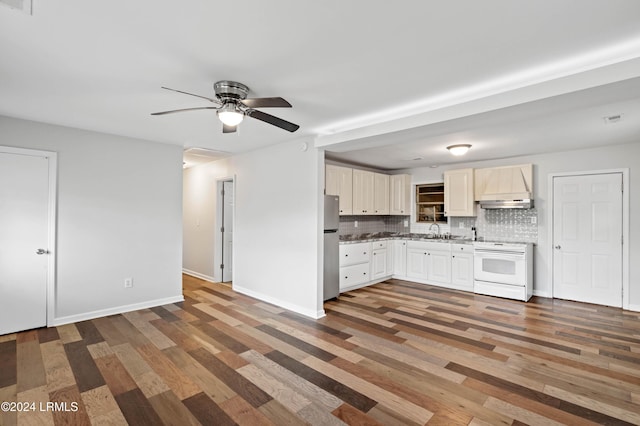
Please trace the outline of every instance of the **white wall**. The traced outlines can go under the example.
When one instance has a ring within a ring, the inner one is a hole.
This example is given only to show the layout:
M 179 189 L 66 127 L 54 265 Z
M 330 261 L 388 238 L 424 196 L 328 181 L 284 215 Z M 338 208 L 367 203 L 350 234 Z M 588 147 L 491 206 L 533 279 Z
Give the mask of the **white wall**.
M 181 209 L 182 201 L 182 147 L 174 146 L 16 119 L 0 116 L 1 144 L 9 146 L 58 152 L 57 269 L 55 323 L 59 324 L 149 306 L 182 300 L 181 269 L 182 237 Z M 125 277 L 134 277 L 134 288 L 125 289 L 123 281 Z
M 557 173 L 626 168 L 630 171 L 630 186 L 625 190 L 630 191 L 629 207 L 630 227 L 629 251 L 630 265 L 629 277 L 630 285 L 629 301 L 632 309 L 636 310 L 640 309 L 640 264 L 636 260 L 640 258 L 640 220 L 636 220 L 640 212 L 640 154 L 640 143 L 547 154 L 517 157 L 506 159 L 466 163 L 437 168 L 416 168 L 403 171 L 411 174 L 413 183 L 442 180 L 444 171 L 448 169 L 456 169 L 469 167 L 480 168 L 515 164 L 534 163 L 534 200 L 538 215 L 538 242 L 535 249 L 535 262 L 534 293 L 548 297 L 551 295 L 551 284 L 548 279 L 551 262 L 549 256 L 551 243 L 548 239 L 549 226 L 548 219 L 548 210 L 551 203 L 548 185 L 548 176 L 552 173 Z
M 310 317 L 321 317 L 324 313 L 322 306 L 322 233 L 321 197 L 323 185 L 323 152 L 312 148 L 302 152 L 300 140 L 272 146 L 236 156 L 229 159 L 191 168 L 185 171 L 185 237 L 184 260 L 185 269 L 197 276 L 213 276 L 215 269 L 216 244 L 211 237 L 216 227 L 215 219 L 216 205 L 210 198 L 215 198 L 216 180 L 232 176 L 235 180 L 234 207 L 233 289 Z M 198 216 L 200 225 L 198 230 L 195 224 Z

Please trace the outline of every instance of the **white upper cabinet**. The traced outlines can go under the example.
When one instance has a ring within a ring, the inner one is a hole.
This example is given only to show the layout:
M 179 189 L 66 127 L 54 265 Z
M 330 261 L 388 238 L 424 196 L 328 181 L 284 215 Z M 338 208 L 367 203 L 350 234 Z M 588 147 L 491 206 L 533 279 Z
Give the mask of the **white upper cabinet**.
M 370 215 L 375 214 L 374 203 L 374 197 L 375 177 L 373 172 L 355 169 L 353 169 L 353 215 Z
M 339 215 L 349 215 L 353 214 L 352 204 L 353 202 L 353 186 L 352 169 L 333 165 L 326 165 L 325 170 L 325 191 L 326 195 L 334 195 L 339 196 Z
M 390 179 L 389 175 L 374 173 L 374 214 L 379 215 L 389 215 L 390 209 Z
M 391 175 L 327 164 L 325 168 L 325 194 L 339 196 L 339 215 L 410 215 L 410 206 L 411 176 L 406 174 L 398 175 Z
M 474 201 L 474 169 L 468 168 L 469 169 L 450 170 L 444 172 L 444 207 L 446 216 L 453 217 L 476 216 Z
M 390 185 L 390 209 L 389 214 L 394 215 L 410 215 L 411 180 L 411 176 L 407 174 L 400 174 L 398 175 L 392 175 L 389 177 Z

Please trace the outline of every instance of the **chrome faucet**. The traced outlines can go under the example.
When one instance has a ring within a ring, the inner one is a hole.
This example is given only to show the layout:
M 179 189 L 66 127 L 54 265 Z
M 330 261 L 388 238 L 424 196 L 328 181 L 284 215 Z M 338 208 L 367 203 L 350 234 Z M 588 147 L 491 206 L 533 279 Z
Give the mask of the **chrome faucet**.
M 439 235 L 440 233 L 440 229 L 438 224 L 434 222 L 430 225 L 429 230 L 431 232 L 434 225 L 436 226 L 437 231 L 436 235 Z

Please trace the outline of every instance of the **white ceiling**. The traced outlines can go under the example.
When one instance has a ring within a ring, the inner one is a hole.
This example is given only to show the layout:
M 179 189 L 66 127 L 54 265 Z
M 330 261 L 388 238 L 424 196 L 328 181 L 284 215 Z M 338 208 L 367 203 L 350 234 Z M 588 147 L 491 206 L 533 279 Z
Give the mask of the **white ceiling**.
M 444 146 L 462 141 L 474 144 L 465 161 L 595 145 L 636 141 L 640 130 L 639 82 L 640 72 L 640 2 L 633 0 L 561 0 L 553 2 L 516 2 L 512 0 L 388 1 L 377 0 L 323 1 L 277 0 L 214 1 L 118 0 L 95 2 L 79 0 L 33 0 L 32 16 L 0 5 L 0 114 L 15 117 L 174 144 L 237 153 L 301 137 L 313 137 L 336 158 L 391 169 L 452 162 Z M 159 89 L 164 86 L 212 97 L 214 81 L 226 79 L 239 81 L 252 88 L 251 97 L 283 96 L 294 108 L 264 110 L 302 126 L 294 135 L 251 118 L 242 123 L 237 134 L 223 134 L 213 111 L 199 111 L 151 117 L 150 112 L 211 105 L 204 100 Z M 602 116 L 624 113 L 621 123 L 604 126 Z M 424 156 L 421 163 L 404 160 Z

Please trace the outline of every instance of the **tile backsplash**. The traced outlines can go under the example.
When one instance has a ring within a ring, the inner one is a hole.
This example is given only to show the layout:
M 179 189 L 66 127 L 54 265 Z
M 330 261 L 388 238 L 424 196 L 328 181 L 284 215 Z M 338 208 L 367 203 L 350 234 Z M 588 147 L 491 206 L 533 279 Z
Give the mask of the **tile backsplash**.
M 524 242 L 537 243 L 538 238 L 537 209 L 482 209 L 478 208 L 478 217 L 457 217 L 449 218 L 450 230 L 453 235 L 459 235 L 467 237 L 471 237 L 471 227 L 476 226 L 477 235 L 479 239 L 483 238 L 489 240 L 507 242 Z
M 405 232 L 409 232 L 410 216 L 340 216 L 339 235 L 344 235 L 381 232 L 391 232 L 396 233 Z M 406 220 L 407 226 L 403 226 Z M 354 226 L 357 221 L 358 227 Z
M 477 217 L 452 217 L 448 219 L 448 223 L 439 224 L 439 233 L 451 232 L 451 234 L 471 238 L 471 227 L 475 226 L 478 239 L 506 242 L 524 242 L 537 243 L 538 238 L 537 209 L 485 209 L 477 208 Z M 339 227 L 339 235 L 344 235 L 383 232 L 402 233 L 408 232 L 425 234 L 436 231 L 430 229 L 431 223 L 411 223 L 411 216 L 341 216 Z M 404 226 L 405 220 L 409 226 Z M 355 222 L 359 223 L 357 228 Z

